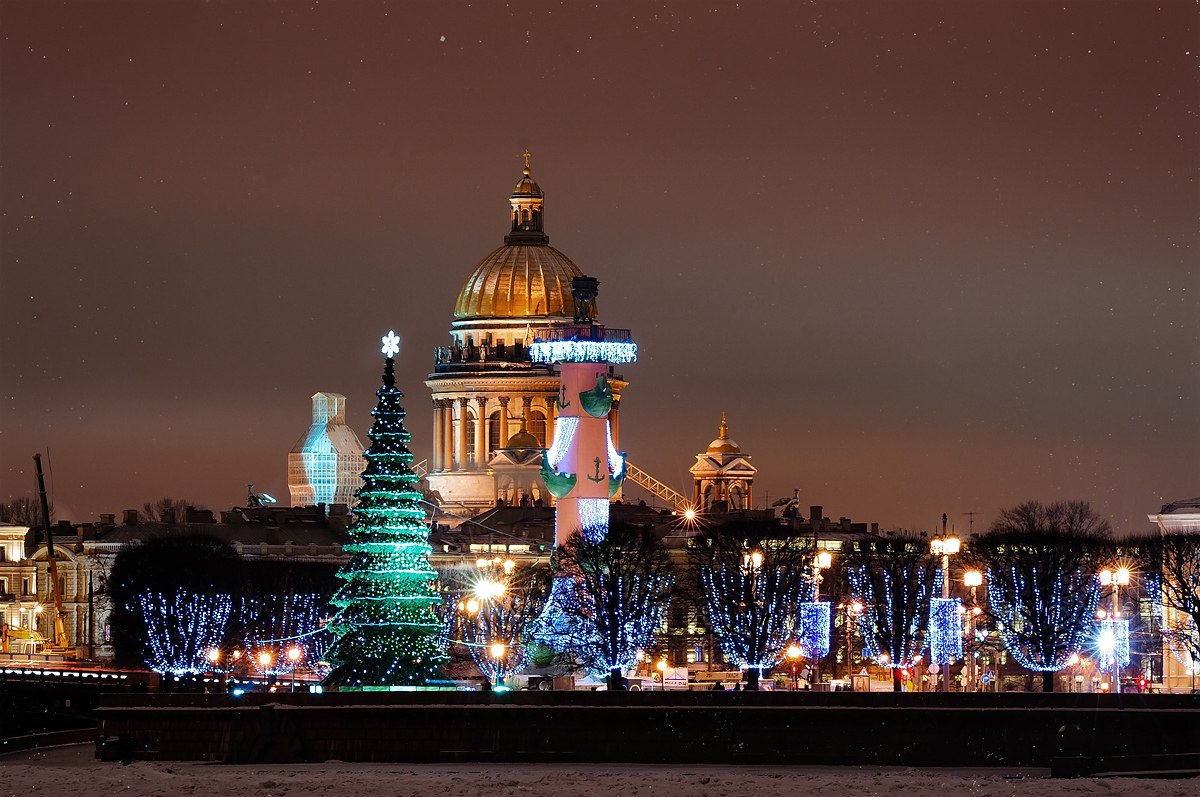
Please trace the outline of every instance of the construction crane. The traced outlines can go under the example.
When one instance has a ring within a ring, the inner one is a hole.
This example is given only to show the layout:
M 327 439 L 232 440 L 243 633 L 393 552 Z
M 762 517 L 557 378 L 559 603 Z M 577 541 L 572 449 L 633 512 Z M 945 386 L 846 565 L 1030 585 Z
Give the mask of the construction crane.
M 40 454 L 34 455 L 44 530 L 48 552 L 49 576 L 54 605 L 53 628 L 53 647 L 60 653 L 66 655 L 70 646 L 65 629 L 63 601 L 58 578 L 56 554 Z
M 660 499 L 671 503 L 676 511 L 682 513 L 692 508 L 691 501 L 679 491 L 675 490 L 626 460 L 625 466 L 626 478 L 649 492 Z

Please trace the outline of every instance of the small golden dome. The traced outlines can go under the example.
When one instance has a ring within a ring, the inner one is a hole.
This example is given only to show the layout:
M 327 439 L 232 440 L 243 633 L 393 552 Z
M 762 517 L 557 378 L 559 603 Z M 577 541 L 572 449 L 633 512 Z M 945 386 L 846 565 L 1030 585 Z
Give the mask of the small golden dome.
M 740 453 L 740 448 L 736 441 L 728 438 L 728 431 L 726 414 L 723 410 L 719 432 L 719 436 L 710 443 L 706 453 L 714 454 L 725 453 Z
M 520 430 L 510 438 L 504 448 L 509 449 L 539 449 L 541 446 L 538 440 L 534 435 L 527 431 L 525 418 L 520 418 Z

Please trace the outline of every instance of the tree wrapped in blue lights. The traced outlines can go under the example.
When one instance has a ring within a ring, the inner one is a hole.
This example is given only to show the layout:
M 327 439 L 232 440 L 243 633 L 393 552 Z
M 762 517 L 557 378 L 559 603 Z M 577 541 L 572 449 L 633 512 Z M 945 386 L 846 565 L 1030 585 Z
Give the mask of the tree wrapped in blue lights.
M 928 542 L 923 539 L 898 537 L 859 542 L 846 555 L 851 593 L 865 606 L 861 624 L 867 649 L 879 664 L 893 669 L 893 690 L 900 691 L 900 670 L 914 666 L 926 645 L 932 600 L 941 594 L 942 576 L 939 557 L 930 552 Z
M 438 679 L 440 664 L 447 659 L 439 643 L 442 625 L 434 609 L 442 600 L 434 585 L 438 575 L 429 563 L 428 527 L 417 484 L 419 477 L 412 469 L 413 456 L 407 445 L 411 438 L 404 425 L 403 393 L 396 387 L 393 356 L 398 350 L 398 339 L 391 332 L 384 339 L 385 368 L 369 434 L 372 444 L 365 454 L 366 462 L 353 523 L 347 531 L 349 541 L 342 547 L 351 560 L 337 575 L 345 582 L 331 601 L 338 611 L 329 626 L 336 639 L 327 656 L 332 668 L 324 683 L 339 686 L 383 686 L 422 685 Z
M 674 579 L 665 545 L 651 530 L 617 522 L 602 539 L 577 530 L 555 553 L 555 576 L 546 611 L 538 621 L 537 637 L 558 651 L 573 654 L 578 663 L 596 676 L 607 676 L 611 690 L 623 689 L 623 671 L 635 666 L 638 652 L 652 648 L 670 598 Z
M 716 640 L 731 663 L 746 670 L 747 689 L 756 690 L 762 673 L 778 664 L 789 642 L 798 636 L 797 617 L 801 604 L 814 596 L 811 562 L 814 551 L 810 541 L 796 536 L 785 536 L 778 524 L 738 522 L 716 526 L 697 535 L 689 552 L 699 591 L 703 597 Z M 828 628 L 824 633 L 826 653 L 828 648 Z M 815 648 L 805 655 L 816 655 Z
M 187 672 L 202 664 L 204 649 L 197 646 L 219 647 L 227 634 L 228 606 L 236 606 L 236 597 L 243 588 L 243 563 L 232 545 L 210 535 L 181 531 L 178 527 L 162 526 L 159 536 L 125 546 L 115 557 L 104 595 L 111 605 L 112 636 L 118 665 L 131 666 L 146 664 L 160 672 Z
M 1054 673 L 1066 667 L 1072 655 L 1087 648 L 1094 633 L 1096 607 L 1100 595 L 1098 573 L 1107 543 L 1108 523 L 1099 517 L 1086 502 L 1061 502 L 1044 505 L 1034 500 L 1003 511 L 987 532 L 972 541 L 970 556 L 985 569 L 990 609 L 1005 647 L 1019 664 L 1029 670 L 1043 673 L 1043 692 L 1054 691 Z
M 231 613 L 232 601 L 229 595 L 196 593 L 186 589 L 176 589 L 166 593 L 144 593 L 139 596 L 137 609 L 145 628 L 148 651 L 145 662 L 150 669 L 158 673 L 179 676 L 200 674 L 209 669 L 206 652 L 221 645 Z

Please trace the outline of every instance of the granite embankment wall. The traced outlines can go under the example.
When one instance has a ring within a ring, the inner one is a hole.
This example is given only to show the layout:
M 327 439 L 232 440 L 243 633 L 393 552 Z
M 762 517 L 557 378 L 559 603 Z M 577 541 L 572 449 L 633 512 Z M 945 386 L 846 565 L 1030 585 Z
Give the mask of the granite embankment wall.
M 561 693 L 516 692 L 504 694 L 456 693 L 349 693 L 314 695 L 181 695 L 108 697 L 97 710 L 102 747 L 115 757 L 241 763 L 351 761 L 517 761 L 845 764 L 928 766 L 1048 766 L 1055 756 L 1109 757 L 1200 753 L 1200 698 L 1190 696 L 1134 695 L 763 693 Z

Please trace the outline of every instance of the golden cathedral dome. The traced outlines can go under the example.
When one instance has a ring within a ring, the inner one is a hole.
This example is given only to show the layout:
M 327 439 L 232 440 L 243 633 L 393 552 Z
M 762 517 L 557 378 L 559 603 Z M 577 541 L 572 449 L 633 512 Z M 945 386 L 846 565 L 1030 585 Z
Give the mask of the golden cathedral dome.
M 728 431 L 726 414 L 723 410 L 719 432 L 719 436 L 710 443 L 706 453 L 714 454 L 721 453 L 740 453 L 740 447 L 736 442 L 728 437 Z
M 456 320 L 480 317 L 524 317 L 557 316 L 573 317 L 575 306 L 571 291 L 571 279 L 582 275 L 582 271 L 563 253 L 548 245 L 517 244 L 500 246 L 484 258 L 464 284 L 455 305 L 454 316 Z
M 574 317 L 575 306 L 571 291 L 571 281 L 584 273 L 565 254 L 551 246 L 543 226 L 544 193 L 532 177 L 529 162 L 530 154 L 526 150 L 523 174 L 510 197 L 510 232 L 504 237 L 504 244 L 483 258 L 461 289 L 454 308 L 454 319 L 492 318 Z

